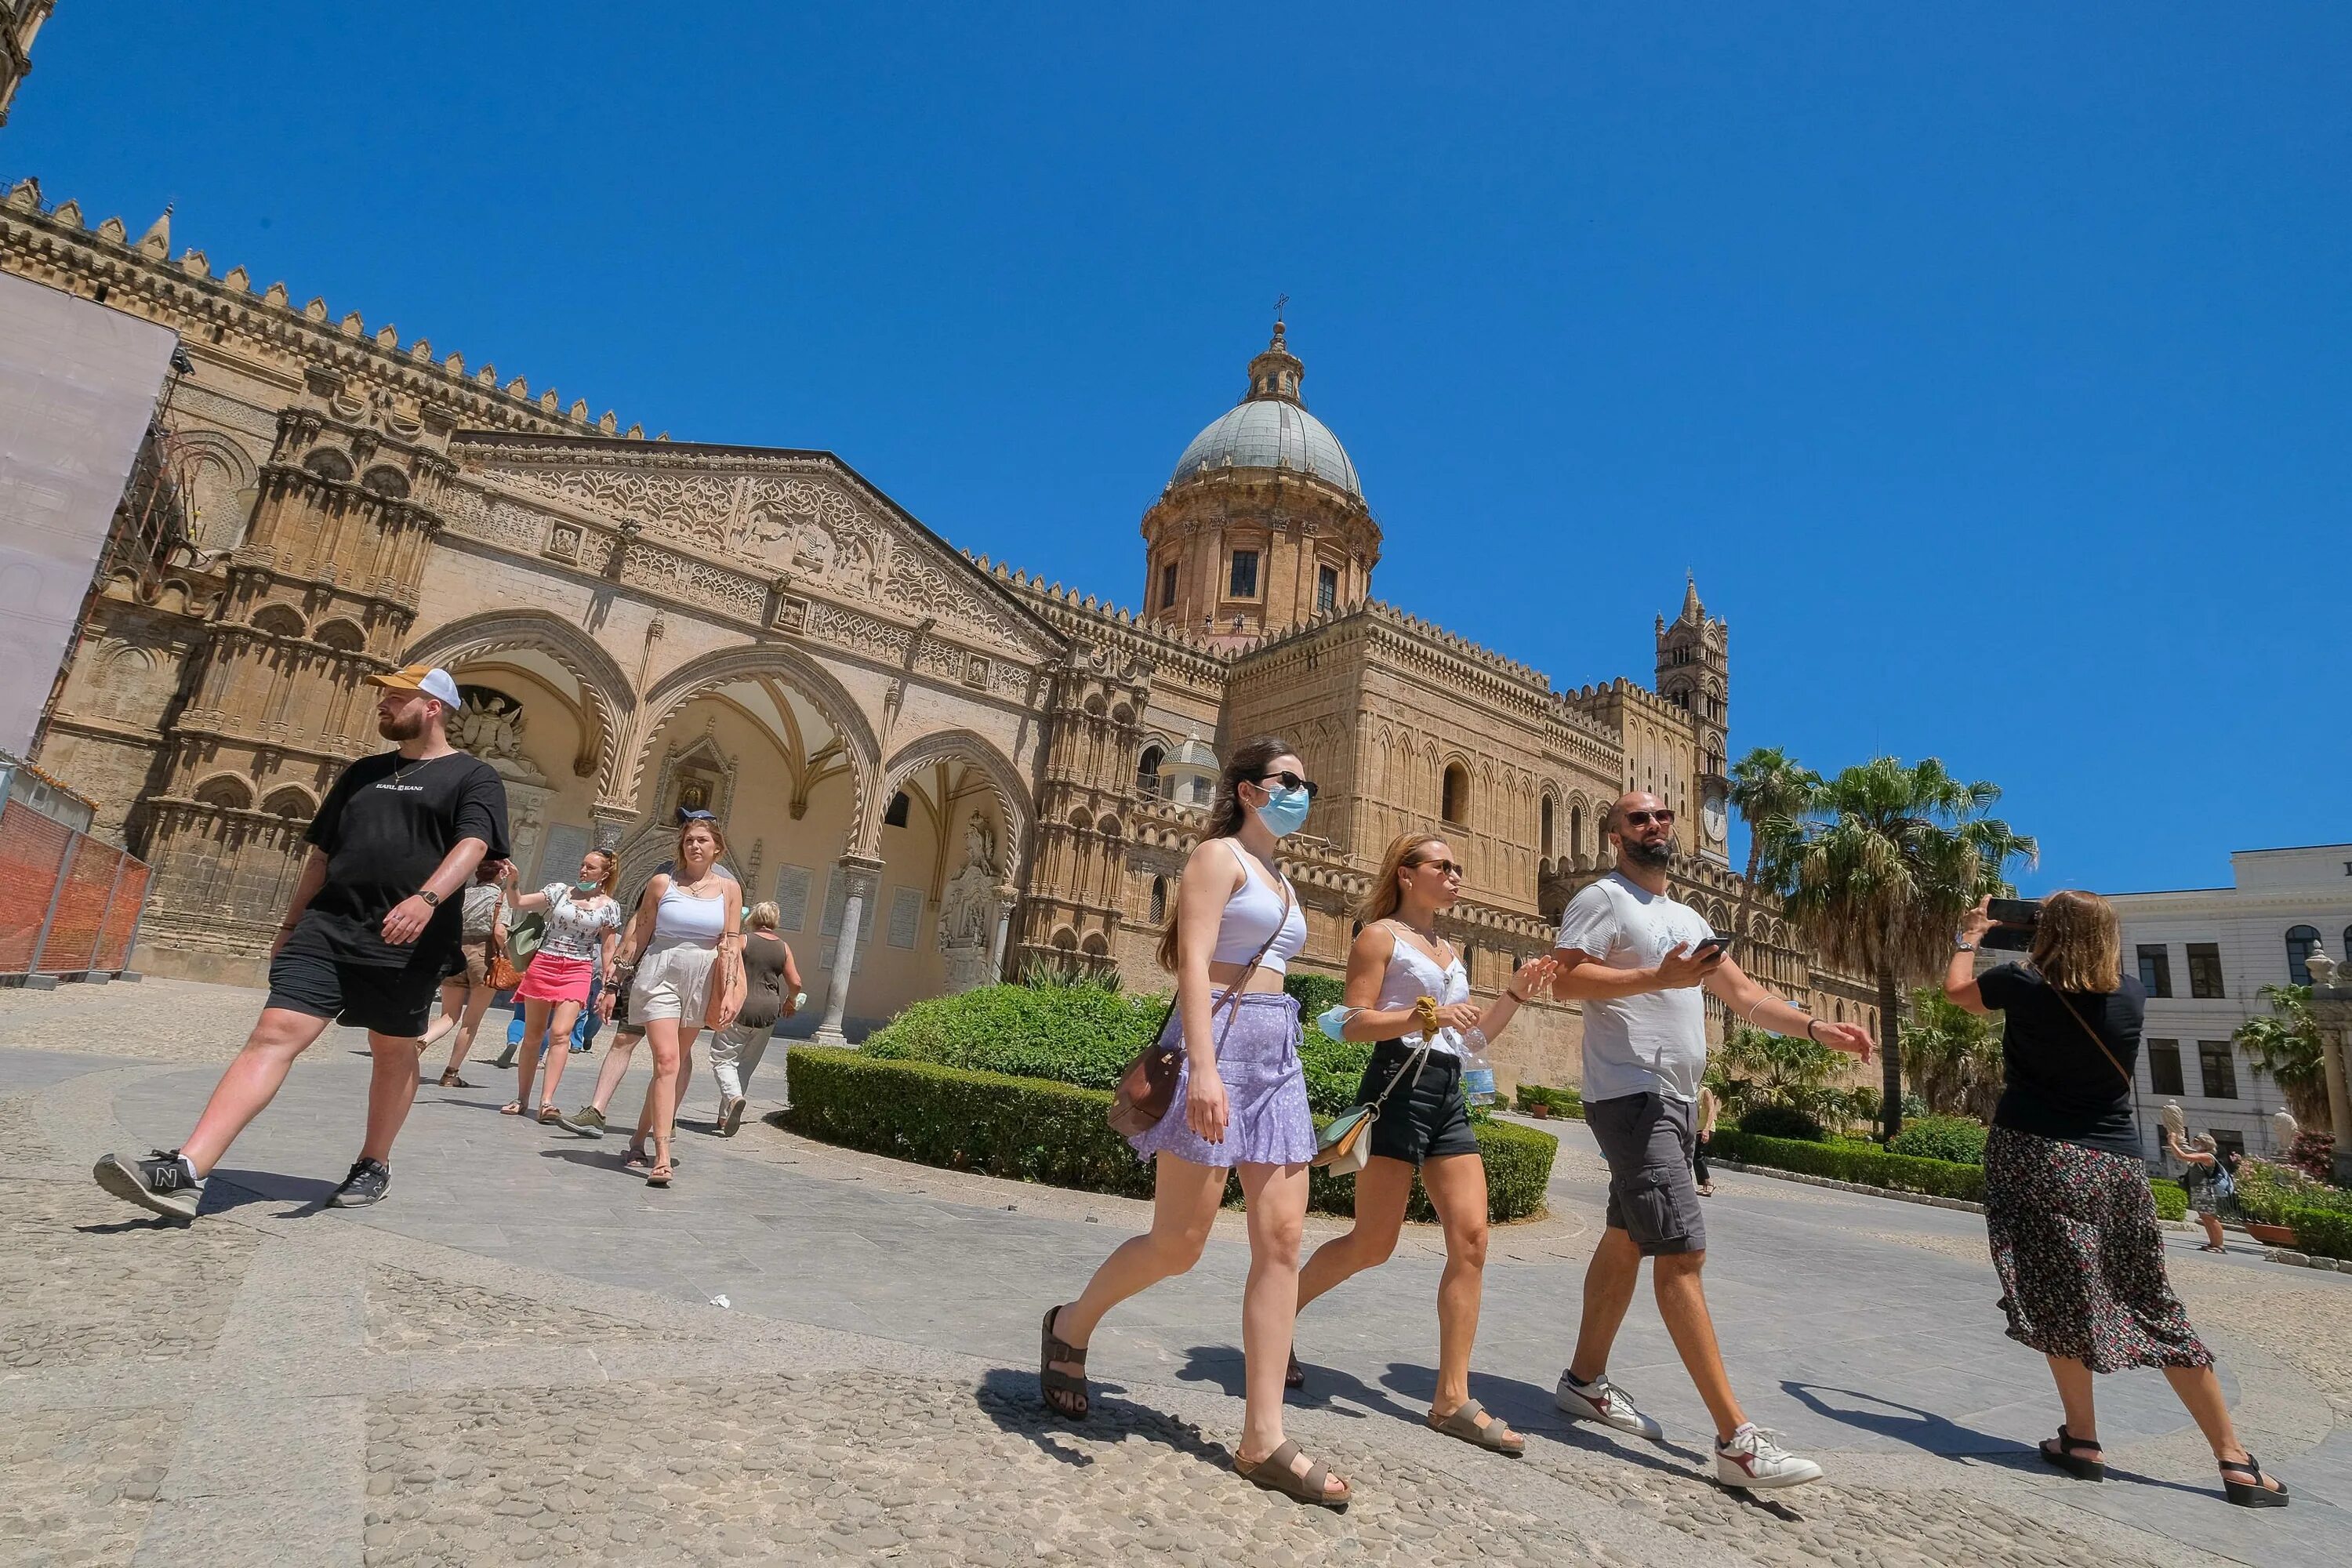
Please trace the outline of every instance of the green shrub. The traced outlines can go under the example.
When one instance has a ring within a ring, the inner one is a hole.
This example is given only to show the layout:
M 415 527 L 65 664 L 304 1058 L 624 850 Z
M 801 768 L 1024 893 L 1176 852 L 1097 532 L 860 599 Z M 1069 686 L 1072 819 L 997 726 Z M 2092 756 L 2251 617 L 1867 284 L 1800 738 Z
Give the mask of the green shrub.
M 1310 1108 L 1319 1123 L 1357 1103 L 1357 1094 L 1374 1047 L 1370 1042 L 1334 1041 L 1310 1024 L 1305 1030 L 1299 1049 Z
M 793 1106 L 782 1118 L 786 1128 L 818 1141 L 922 1163 L 1120 1195 L 1149 1197 L 1153 1172 L 1108 1124 L 1108 1090 L 862 1052 L 811 1047 L 793 1051 Z M 1498 1223 L 1540 1213 L 1558 1141 L 1548 1134 L 1478 1118 L 1474 1128 L 1487 1168 L 1491 1219 Z M 1354 1184 L 1317 1171 L 1310 1177 L 1310 1205 L 1328 1213 L 1352 1214 Z M 1433 1217 L 1417 1181 L 1407 1209 L 1410 1218 Z
M 1739 1117 L 1738 1131 L 1762 1138 L 1819 1142 L 1825 1136 L 1821 1122 L 1809 1112 L 1788 1105 L 1762 1104 L 1751 1107 Z
M 2291 1226 L 2296 1235 L 2295 1249 L 2305 1253 L 2342 1259 L 2352 1258 L 2352 1212 L 2337 1209 L 2292 1205 L 2284 1210 L 2279 1222 Z
M 1286 972 L 1283 989 L 1298 1003 L 1302 1018 L 1309 1025 L 1323 1013 L 1343 1002 L 1344 984 L 1339 977 L 1301 970 Z
M 1969 1118 L 1930 1115 L 1906 1123 L 1901 1131 L 1885 1146 L 1891 1153 L 1981 1166 L 1988 1135 L 1986 1127 Z
M 2164 1180 L 2151 1180 L 2150 1186 L 2158 1217 L 2164 1220 L 2180 1220 L 2186 1217 L 2188 1210 L 2187 1192 L 2179 1184 Z
M 1581 1120 L 1583 1116 L 1583 1105 L 1580 1089 L 1573 1088 L 1562 1089 L 1530 1083 L 1520 1083 L 1514 1089 L 1515 1107 L 1523 1112 L 1532 1111 L 1538 1105 L 1545 1106 L 1555 1115 Z
M 1984 1176 L 1981 1167 L 1888 1153 L 1873 1146 L 1864 1147 L 1774 1138 L 1740 1131 L 1717 1130 L 1710 1152 L 1716 1157 L 1871 1186 L 1982 1202 Z

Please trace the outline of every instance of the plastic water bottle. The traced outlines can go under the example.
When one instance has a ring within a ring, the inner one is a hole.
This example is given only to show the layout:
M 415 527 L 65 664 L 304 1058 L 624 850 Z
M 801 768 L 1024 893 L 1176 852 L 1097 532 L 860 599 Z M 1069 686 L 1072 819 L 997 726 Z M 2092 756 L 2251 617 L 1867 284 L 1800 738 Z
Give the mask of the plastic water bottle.
M 1472 1105 L 1491 1105 L 1496 1100 L 1496 1086 L 1494 1069 L 1486 1054 L 1486 1039 L 1482 1031 L 1474 1028 L 1464 1034 L 1461 1040 L 1463 1087 L 1466 1101 Z

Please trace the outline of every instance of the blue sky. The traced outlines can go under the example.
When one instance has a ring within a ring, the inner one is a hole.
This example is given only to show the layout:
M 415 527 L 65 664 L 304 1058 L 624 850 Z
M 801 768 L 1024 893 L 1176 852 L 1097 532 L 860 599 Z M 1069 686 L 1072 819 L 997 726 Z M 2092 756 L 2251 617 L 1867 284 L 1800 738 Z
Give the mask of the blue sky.
M 2140 889 L 2224 882 L 2230 849 L 2349 838 L 2347 499 L 2352 489 L 2352 7 L 2203 5 L 1203 8 L 501 5 L 110 5 L 78 0 L 49 23 L 0 147 L 0 171 L 141 228 L 172 200 L 177 243 L 347 310 L 679 437 L 832 448 L 952 542 L 1133 604 L 1143 575 L 1137 524 L 1188 438 L 1232 402 L 1283 292 L 1310 404 L 1349 446 L 1388 538 L 1374 592 L 1572 684 L 1649 669 L 1651 617 L 1677 605 L 1685 566 L 1733 630 L 1732 748 L 1779 742 L 1824 770 L 1885 751 L 2001 784 L 2008 816 L 2045 847 L 2028 885 Z

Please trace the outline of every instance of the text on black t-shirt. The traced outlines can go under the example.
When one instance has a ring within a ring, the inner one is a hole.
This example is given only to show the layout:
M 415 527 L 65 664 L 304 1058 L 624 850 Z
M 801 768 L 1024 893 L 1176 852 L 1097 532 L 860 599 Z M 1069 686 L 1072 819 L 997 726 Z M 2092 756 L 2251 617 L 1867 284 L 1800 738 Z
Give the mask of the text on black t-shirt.
M 486 843 L 486 861 L 509 855 L 505 784 L 492 767 L 467 752 L 454 752 L 428 759 L 406 759 L 395 752 L 362 759 L 346 769 L 330 791 L 310 827 L 308 840 L 329 856 L 325 881 L 308 907 L 307 922 L 341 962 L 381 966 L 444 963 L 457 951 L 462 936 L 462 897 L 446 899 L 415 943 L 402 947 L 384 941 L 381 925 L 393 908 L 419 890 L 458 840 L 474 837 Z

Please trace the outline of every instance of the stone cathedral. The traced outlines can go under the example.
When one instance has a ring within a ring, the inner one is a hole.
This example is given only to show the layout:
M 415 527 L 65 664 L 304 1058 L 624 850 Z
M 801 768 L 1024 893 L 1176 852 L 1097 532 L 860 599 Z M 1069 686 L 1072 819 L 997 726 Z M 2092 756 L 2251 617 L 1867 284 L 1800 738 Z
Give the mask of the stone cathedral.
M 1434 825 L 1469 870 L 1450 929 L 1484 994 L 1549 942 L 1564 901 L 1604 866 L 1598 818 L 1623 788 L 1654 788 L 1680 811 L 1680 895 L 1731 931 L 1751 973 L 1831 1016 L 1869 1016 L 1867 987 L 1818 969 L 1769 900 L 1749 901 L 1727 857 L 1728 631 L 1688 584 L 1672 618 L 1657 617 L 1654 671 L 1571 689 L 1372 596 L 1383 532 L 1346 449 L 1307 405 L 1304 365 L 1281 328 L 1247 365 L 1239 399 L 1192 438 L 1141 521 L 1139 610 L 956 550 L 833 453 L 655 438 L 527 380 L 174 247 L 169 215 L 136 236 L 25 181 L 0 201 L 0 268 L 173 328 L 183 345 L 71 658 L 55 679 L 36 761 L 99 804 L 101 823 L 159 868 L 139 959 L 152 972 L 253 982 L 302 858 L 302 830 L 338 769 L 379 746 L 363 675 L 417 660 L 448 667 L 467 699 L 451 733 L 504 773 L 525 885 L 566 873 L 588 844 L 615 847 L 629 887 L 666 856 L 679 805 L 716 811 L 751 895 L 778 902 L 813 992 L 802 1027 L 854 1038 L 914 999 L 1054 965 L 1163 987 L 1150 955 L 1223 749 L 1259 731 L 1286 736 L 1324 788 L 1307 832 L 1285 842 L 1312 932 L 1304 968 L 1339 972 L 1368 874 L 1392 834 Z M 1545 1005 L 1504 1040 L 1504 1077 L 1577 1081 L 1578 1010 Z

